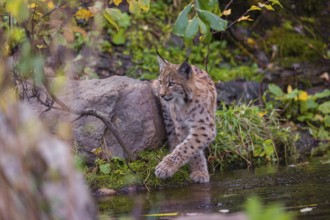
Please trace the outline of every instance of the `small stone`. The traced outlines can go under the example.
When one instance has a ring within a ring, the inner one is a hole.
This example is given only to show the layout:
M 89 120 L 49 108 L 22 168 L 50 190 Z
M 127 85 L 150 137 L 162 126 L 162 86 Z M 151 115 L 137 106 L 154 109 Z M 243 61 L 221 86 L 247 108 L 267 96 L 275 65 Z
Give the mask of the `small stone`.
M 107 188 L 100 188 L 102 189 L 98 189 L 94 194 L 94 196 L 98 197 L 111 196 L 116 194 L 117 192 L 115 190 Z
M 313 208 L 309 207 L 307 207 L 300 210 L 301 213 L 309 212 L 313 210 Z

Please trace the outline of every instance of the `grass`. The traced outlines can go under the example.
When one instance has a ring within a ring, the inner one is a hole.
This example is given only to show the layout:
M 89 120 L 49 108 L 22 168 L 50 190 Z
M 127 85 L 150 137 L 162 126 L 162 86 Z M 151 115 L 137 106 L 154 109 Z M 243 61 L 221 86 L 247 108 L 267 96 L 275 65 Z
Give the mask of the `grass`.
M 281 127 L 275 111 L 268 113 L 260 111 L 259 107 L 256 106 L 241 105 L 237 106 L 231 106 L 229 107 L 223 106 L 223 109 L 216 112 L 217 134 L 216 138 L 209 150 L 209 163 L 214 170 L 218 168 L 224 169 L 233 167 L 238 168 L 263 165 L 268 163 L 287 162 L 294 153 L 294 143 L 296 138 L 288 129 Z

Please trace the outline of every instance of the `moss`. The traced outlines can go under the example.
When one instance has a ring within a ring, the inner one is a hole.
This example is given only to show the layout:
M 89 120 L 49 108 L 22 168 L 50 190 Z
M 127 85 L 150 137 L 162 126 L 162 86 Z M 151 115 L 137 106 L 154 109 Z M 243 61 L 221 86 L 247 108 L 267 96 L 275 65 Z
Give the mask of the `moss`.
M 180 169 L 173 177 L 166 180 L 162 180 L 156 177 L 154 173 L 154 170 L 156 166 L 167 153 L 168 155 L 168 151 L 163 148 L 155 150 L 144 151 L 139 154 L 136 160 L 127 164 L 124 159 L 117 158 L 113 158 L 107 162 L 102 160 L 102 162 L 93 169 L 85 172 L 85 177 L 89 185 L 93 188 L 111 188 L 116 190 L 125 188 L 131 186 L 139 186 L 147 188 L 159 187 L 166 186 L 183 185 L 189 182 L 189 178 L 188 169 L 186 166 Z M 103 170 L 99 168 L 105 165 L 109 165 L 107 169 Z
M 323 54 L 324 54 L 326 49 L 326 45 L 321 41 L 304 35 L 291 30 L 291 28 L 274 28 L 269 34 L 267 39 L 265 40 L 265 44 L 266 50 L 269 54 L 273 54 L 273 46 L 277 46 L 278 54 L 279 61 L 281 65 L 285 67 L 289 67 L 293 64 L 305 61 L 310 61 L 322 59 Z

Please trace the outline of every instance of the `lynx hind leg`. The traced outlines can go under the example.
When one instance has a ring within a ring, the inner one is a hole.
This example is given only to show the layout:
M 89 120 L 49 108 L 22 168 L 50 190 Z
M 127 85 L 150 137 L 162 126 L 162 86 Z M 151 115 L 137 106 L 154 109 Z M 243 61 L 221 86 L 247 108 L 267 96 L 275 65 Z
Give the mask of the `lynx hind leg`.
M 208 183 L 209 181 L 209 174 L 207 166 L 207 162 L 203 151 L 199 151 L 190 159 L 189 164 L 191 172 L 190 177 L 192 180 L 193 181 L 197 183 Z

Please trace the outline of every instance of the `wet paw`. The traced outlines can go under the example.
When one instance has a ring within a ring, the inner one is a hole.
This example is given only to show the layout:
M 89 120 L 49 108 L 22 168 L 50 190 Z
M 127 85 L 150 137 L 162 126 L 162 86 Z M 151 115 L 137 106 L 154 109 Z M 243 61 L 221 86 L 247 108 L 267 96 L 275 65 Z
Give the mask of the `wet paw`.
M 194 171 L 196 172 L 192 172 L 190 175 L 190 179 L 191 178 L 193 182 L 198 183 L 207 183 L 209 182 L 209 178 L 210 178 L 208 173 L 206 172 L 198 171 Z
M 170 157 L 164 157 L 162 161 L 156 166 L 155 170 L 155 174 L 158 178 L 165 179 L 174 175 L 174 174 L 178 169 L 178 168 L 174 162 L 170 160 Z

